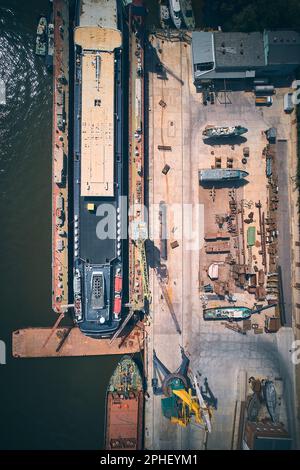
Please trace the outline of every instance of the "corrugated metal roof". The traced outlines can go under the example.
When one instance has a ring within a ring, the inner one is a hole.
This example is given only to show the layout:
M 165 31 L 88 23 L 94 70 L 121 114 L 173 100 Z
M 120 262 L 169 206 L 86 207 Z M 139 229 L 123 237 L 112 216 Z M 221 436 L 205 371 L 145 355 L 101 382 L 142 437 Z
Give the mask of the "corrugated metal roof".
M 196 31 L 192 33 L 192 43 L 193 63 L 196 64 L 214 62 L 213 41 L 213 33 L 209 32 L 202 32 Z

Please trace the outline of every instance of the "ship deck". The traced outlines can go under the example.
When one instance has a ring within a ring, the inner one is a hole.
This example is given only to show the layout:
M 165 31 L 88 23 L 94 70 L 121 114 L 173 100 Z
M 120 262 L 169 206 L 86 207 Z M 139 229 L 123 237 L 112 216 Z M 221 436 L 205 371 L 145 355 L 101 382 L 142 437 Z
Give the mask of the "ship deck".
M 113 233 L 111 238 L 102 239 L 97 237 L 97 225 L 101 223 L 101 218 L 97 214 L 97 209 L 103 200 L 99 202 L 99 198 L 84 198 L 80 197 L 80 215 L 81 225 L 85 229 L 81 231 L 80 240 L 80 248 L 81 258 L 92 264 L 107 264 L 116 257 L 116 235 Z M 91 212 L 87 209 L 87 204 L 95 204 L 95 210 Z M 115 208 L 117 202 L 113 201 L 109 203 Z M 100 228 L 100 224 L 98 228 Z
M 81 196 L 106 196 L 110 197 L 114 196 L 114 78 L 114 54 L 108 53 L 84 53 L 82 60 L 82 119 L 81 142 Z M 95 64 L 98 59 L 99 63 L 99 75 L 97 75 L 97 68 Z
M 141 449 L 142 437 L 143 392 L 139 392 L 138 396 L 130 399 L 123 400 L 118 397 L 114 398 L 114 394 L 108 392 L 107 403 L 107 422 L 106 427 L 107 431 L 106 438 L 106 449 L 136 450 Z

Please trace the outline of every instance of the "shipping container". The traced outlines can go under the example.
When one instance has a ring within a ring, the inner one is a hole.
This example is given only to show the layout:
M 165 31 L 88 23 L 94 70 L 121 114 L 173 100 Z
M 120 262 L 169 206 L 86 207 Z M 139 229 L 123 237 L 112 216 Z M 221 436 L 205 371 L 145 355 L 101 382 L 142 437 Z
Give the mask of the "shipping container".
M 255 87 L 255 93 L 258 94 L 264 94 L 270 95 L 275 93 L 275 89 L 273 85 L 258 85 L 256 86 Z
M 267 106 L 271 106 L 273 102 L 273 100 L 272 96 L 257 96 L 255 100 L 255 101 L 256 106 L 261 106 L 265 105 Z

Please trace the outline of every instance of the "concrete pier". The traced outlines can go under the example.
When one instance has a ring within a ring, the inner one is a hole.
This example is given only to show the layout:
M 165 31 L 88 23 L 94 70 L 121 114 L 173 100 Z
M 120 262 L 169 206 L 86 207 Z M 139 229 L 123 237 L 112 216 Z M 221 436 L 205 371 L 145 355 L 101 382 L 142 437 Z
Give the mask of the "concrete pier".
M 150 46 L 147 51 L 146 62 L 149 80 L 149 231 L 153 239 L 148 250 L 152 298 L 151 311 L 151 325 L 148 330 L 145 364 L 149 397 L 146 401 L 145 428 L 145 447 L 149 449 L 230 449 L 237 445 L 238 413 L 246 398 L 248 379 L 251 375 L 283 383 L 283 393 L 278 415 L 296 442 L 294 372 L 286 342 L 280 341 L 285 331 L 285 338 L 293 338 L 292 328 L 287 326 L 275 334 L 265 333 L 264 326 L 266 316 L 277 314 L 273 309 L 252 316 L 250 329 L 243 335 L 226 327 L 220 322 L 207 322 L 203 319 L 204 285 L 211 282 L 206 271 L 211 261 L 225 263 L 225 254 L 207 254 L 205 247 L 205 232 L 217 231 L 216 216 L 227 212 L 230 198 L 229 188 L 206 189 L 199 185 L 198 173 L 200 169 L 210 168 L 220 161 L 222 168 L 226 168 L 229 162 L 233 169 L 244 169 L 250 173 L 246 183 L 237 188 L 234 195 L 238 203 L 238 230 L 232 240 L 231 255 L 240 263 L 268 271 L 271 255 L 266 251 L 266 267 L 262 264 L 264 260 L 260 244 L 259 212 L 255 204 L 259 199 L 266 218 L 269 213 L 269 190 L 263 149 L 267 144 L 265 131 L 276 124 L 278 139 L 291 145 L 291 116 L 283 113 L 283 99 L 286 89 L 277 89 L 271 107 L 260 108 L 255 106 L 255 95 L 251 92 L 226 91 L 228 100 L 224 102 L 221 92 L 212 104 L 203 105 L 201 93 L 197 93 L 192 80 L 192 59 L 190 42 L 186 34 L 184 41 L 173 36 L 171 41 L 161 31 L 150 37 Z M 153 374 L 153 349 L 167 368 L 173 371 L 181 364 L 179 344 L 183 346 L 190 358 L 191 371 L 202 373 L 201 378 L 207 377 L 211 389 L 218 400 L 218 406 L 213 415 L 212 433 L 207 436 L 201 428 L 191 425 L 184 429 L 172 423 L 161 414 L 161 397 L 153 396 L 151 381 Z M 202 131 L 209 124 L 218 126 L 241 125 L 249 129 L 245 139 L 238 139 L 230 144 L 207 143 L 203 140 Z M 167 261 L 161 258 L 159 232 L 159 205 L 163 201 L 167 205 L 168 249 Z M 253 307 L 255 300 L 254 293 L 248 292 L 247 284 L 244 289 L 235 288 L 238 305 Z M 254 213 L 252 225 L 256 227 L 257 242 L 252 251 L 247 248 L 247 218 L 252 209 Z M 158 281 L 158 272 L 162 277 L 182 333 L 178 334 Z M 281 158 L 280 166 L 289 169 L 289 153 L 275 152 L 274 158 Z M 210 307 L 227 304 L 216 296 L 207 297 Z M 242 163 L 244 145 L 251 149 L 246 166 Z M 285 263 L 286 256 L 283 260 L 283 275 L 287 276 L 291 266 Z M 170 167 L 166 175 L 162 171 L 166 164 Z M 277 215 L 280 224 L 281 211 Z

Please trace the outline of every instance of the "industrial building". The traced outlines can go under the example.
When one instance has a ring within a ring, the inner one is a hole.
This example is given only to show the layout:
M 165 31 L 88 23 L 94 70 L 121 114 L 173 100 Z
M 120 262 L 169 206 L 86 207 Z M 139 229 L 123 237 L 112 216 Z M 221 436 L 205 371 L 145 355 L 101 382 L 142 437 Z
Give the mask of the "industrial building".
M 194 84 L 200 89 L 205 84 L 222 80 L 236 81 L 245 80 L 252 82 L 256 78 L 272 79 L 291 76 L 300 63 L 300 35 L 293 31 L 270 31 L 245 33 L 237 32 L 223 32 L 219 31 L 209 32 L 195 31 L 192 35 L 192 51 Z

